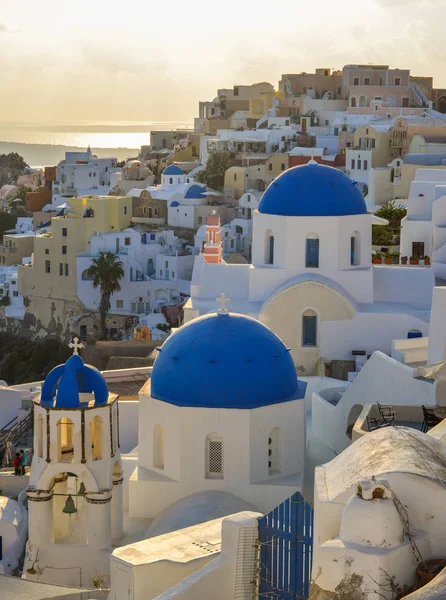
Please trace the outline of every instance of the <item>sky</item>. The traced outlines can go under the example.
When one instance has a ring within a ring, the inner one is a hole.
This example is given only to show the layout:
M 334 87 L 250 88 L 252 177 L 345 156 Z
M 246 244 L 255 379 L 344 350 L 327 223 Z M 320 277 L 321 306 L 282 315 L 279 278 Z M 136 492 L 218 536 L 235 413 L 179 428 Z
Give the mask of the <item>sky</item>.
M 276 86 L 282 73 L 312 72 L 316 67 L 339 68 L 352 63 L 381 63 L 400 68 L 410 68 L 413 75 L 433 75 L 435 87 L 446 87 L 446 47 L 444 43 L 444 24 L 446 17 L 446 0 L 319 0 L 313 3 L 302 0 L 285 0 L 279 3 L 263 0 L 227 0 L 220 4 L 205 0 L 171 0 L 167 2 L 99 0 L 0 0 L 0 122 L 145 121 L 191 121 L 198 114 L 198 100 L 213 100 L 218 88 L 267 80 Z

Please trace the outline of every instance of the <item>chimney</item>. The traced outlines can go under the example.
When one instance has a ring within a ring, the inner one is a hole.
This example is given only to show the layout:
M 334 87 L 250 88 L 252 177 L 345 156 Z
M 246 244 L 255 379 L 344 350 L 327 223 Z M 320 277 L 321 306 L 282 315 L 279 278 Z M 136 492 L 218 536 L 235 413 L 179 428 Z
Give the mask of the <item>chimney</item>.
M 206 240 L 204 246 L 204 263 L 222 263 L 222 253 L 221 234 L 220 217 L 214 209 L 212 214 L 208 215 L 206 225 Z

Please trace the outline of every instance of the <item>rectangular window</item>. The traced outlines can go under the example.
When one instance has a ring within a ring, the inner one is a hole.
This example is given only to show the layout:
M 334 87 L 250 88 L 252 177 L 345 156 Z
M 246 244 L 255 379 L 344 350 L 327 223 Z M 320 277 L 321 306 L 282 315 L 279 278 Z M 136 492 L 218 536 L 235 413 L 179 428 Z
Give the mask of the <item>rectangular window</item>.
M 424 258 L 425 254 L 425 246 L 424 242 L 413 242 L 412 245 L 412 255 L 419 258 Z
M 116 303 L 116 308 L 118 309 L 122 309 L 123 307 L 123 300 L 117 300 Z
M 379 86 L 382 86 L 383 84 L 383 79 L 381 76 L 379 79 Z
M 303 316 L 303 323 L 302 342 L 303 346 L 310 347 L 317 347 L 317 317 L 312 315 L 310 316 Z
M 315 239 L 310 238 L 306 240 L 306 268 L 319 268 L 319 239 L 315 238 Z
M 176 278 L 175 277 L 175 272 L 172 271 L 172 279 Z
M 45 273 L 50 273 L 51 271 L 51 265 L 49 260 L 46 260 L 45 263 Z
M 165 261 L 165 268 L 168 268 L 168 261 Z
M 126 237 L 125 240 L 125 246 L 130 246 L 131 244 L 131 239 L 130 237 Z
M 63 237 L 67 237 L 67 228 L 62 228 L 62 235 Z
M 352 159 L 351 162 L 351 169 L 354 170 L 355 168 L 355 159 Z
M 273 166 L 271 162 L 268 166 L 269 171 L 271 172 L 273 170 Z
M 125 205 L 124 208 L 124 215 L 127 215 L 127 205 Z
M 63 245 L 62 248 L 62 254 L 65 255 L 67 254 L 67 246 Z
M 223 479 L 223 471 L 224 467 L 223 462 L 223 439 L 209 438 L 207 440 L 207 461 L 206 478 L 212 478 Z
M 45 254 L 48 255 L 49 254 L 49 250 L 47 247 L 45 250 Z
M 374 149 L 376 144 L 376 140 L 374 139 L 375 138 L 371 139 L 371 148 Z
M 409 107 L 409 103 L 410 99 L 407 97 L 403 97 L 402 100 L 402 107 L 407 107 L 405 108 Z
M 283 162 L 281 165 L 281 171 L 284 171 L 285 169 L 285 165 Z
M 237 175 L 235 173 L 234 175 L 234 181 L 238 180 L 237 179 Z
M 395 86 L 400 86 L 401 84 L 401 79 L 399 78 L 395 78 L 394 83 Z
M 355 86 L 359 86 L 359 77 L 354 77 L 353 81 L 353 85 Z
M 19 293 L 18 295 L 18 291 L 13 291 L 13 297 L 18 297 Z
M 64 272 L 65 276 L 69 276 L 69 266 L 66 262 L 64 265 Z
M 63 263 L 59 263 L 59 276 L 63 276 Z
M 366 160 L 364 160 L 363 166 L 363 170 L 367 170 L 368 168 L 368 161 Z
M 357 165 L 358 170 L 362 169 L 361 168 L 361 160 L 359 159 L 358 158 Z
M 365 86 L 369 86 L 370 84 L 370 79 L 369 77 L 365 77 L 364 80 L 364 84 Z

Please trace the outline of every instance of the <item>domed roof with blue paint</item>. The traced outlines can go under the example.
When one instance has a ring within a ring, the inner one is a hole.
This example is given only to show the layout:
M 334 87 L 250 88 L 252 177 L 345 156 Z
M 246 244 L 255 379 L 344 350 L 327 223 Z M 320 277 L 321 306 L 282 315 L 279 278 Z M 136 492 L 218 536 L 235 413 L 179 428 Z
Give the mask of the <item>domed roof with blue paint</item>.
M 342 172 L 334 168 L 316 163 L 312 160 L 307 164 L 291 168 L 279 175 L 269 186 L 263 195 L 258 208 L 260 213 L 284 216 L 341 216 L 367 214 L 367 207 L 363 196 L 355 182 Z
M 162 174 L 165 175 L 184 175 L 184 173 L 182 169 L 176 165 L 172 164 L 165 168 Z
M 80 355 L 74 354 L 67 361 L 64 365 L 60 365 L 53 368 L 47 376 L 43 384 L 42 388 L 40 404 L 45 407 L 63 409 L 81 408 L 86 406 L 87 402 L 81 400 L 80 394 L 94 394 L 94 406 L 106 405 L 108 400 L 108 389 L 103 375 L 94 367 L 89 365 L 85 365 Z
M 298 381 L 291 355 L 279 337 L 257 320 L 243 315 L 222 311 L 200 317 L 181 327 L 164 342 L 154 363 L 151 381 L 151 397 L 179 406 L 190 407 L 241 409 L 250 409 L 302 398 L 305 393 L 306 384 Z
M 205 197 L 203 192 L 206 192 L 206 188 L 195 184 L 189 187 L 184 197 L 188 199 L 200 199 Z
M 173 201 L 170 205 L 170 207 L 178 207 L 180 205 L 178 201 Z

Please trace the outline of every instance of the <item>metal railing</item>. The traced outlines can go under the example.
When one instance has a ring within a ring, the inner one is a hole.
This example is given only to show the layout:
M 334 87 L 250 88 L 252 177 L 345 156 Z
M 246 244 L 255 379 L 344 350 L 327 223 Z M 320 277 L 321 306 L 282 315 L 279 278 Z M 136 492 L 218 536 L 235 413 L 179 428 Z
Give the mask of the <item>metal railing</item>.
M 31 410 L 30 413 L 23 419 L 19 421 L 17 417 L 10 421 L 0 432 L 0 454 L 1 466 L 2 468 L 6 467 L 12 463 L 16 447 L 28 434 L 33 429 L 33 413 Z

